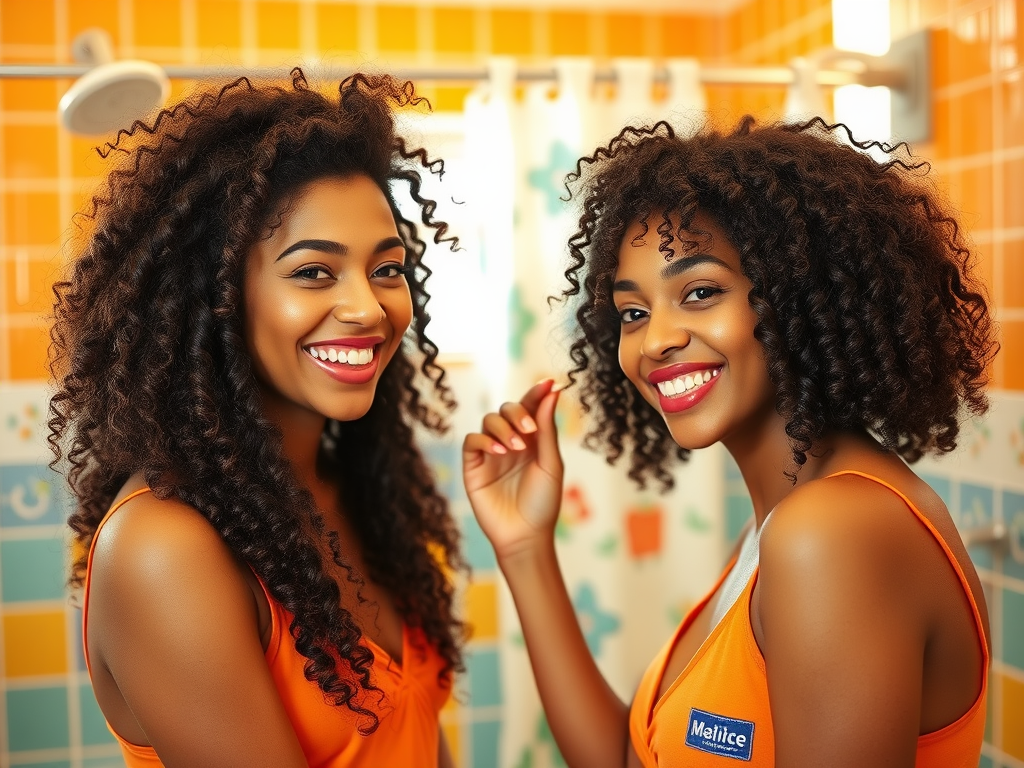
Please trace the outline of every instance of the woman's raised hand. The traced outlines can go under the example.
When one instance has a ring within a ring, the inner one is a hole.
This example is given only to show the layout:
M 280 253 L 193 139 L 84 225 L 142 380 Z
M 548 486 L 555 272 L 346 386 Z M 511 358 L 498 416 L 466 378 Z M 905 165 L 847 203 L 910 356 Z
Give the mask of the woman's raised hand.
M 481 432 L 467 434 L 463 447 L 463 475 L 467 494 L 478 521 L 500 560 L 539 545 L 550 544 L 561 501 L 563 466 L 558 446 L 554 415 L 558 397 L 553 380 L 548 379 L 532 386 L 520 401 L 504 403 L 497 412 L 484 416 Z

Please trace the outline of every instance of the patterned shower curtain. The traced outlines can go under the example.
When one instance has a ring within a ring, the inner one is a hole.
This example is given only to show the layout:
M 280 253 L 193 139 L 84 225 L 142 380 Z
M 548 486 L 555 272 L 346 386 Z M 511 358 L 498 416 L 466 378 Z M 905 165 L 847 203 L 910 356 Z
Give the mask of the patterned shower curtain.
M 702 108 L 695 61 L 670 62 L 671 80 L 660 102 L 653 101 L 653 66 L 650 60 L 619 60 L 614 63 L 617 87 L 595 83 L 595 67 L 590 59 L 557 59 L 557 81 L 517 85 L 513 60 L 492 60 L 487 84 L 471 94 L 465 106 L 467 163 L 474 175 L 471 198 L 487 292 L 485 323 L 494 342 L 479 354 L 475 370 L 454 377 L 462 405 L 459 422 L 477 430 L 481 413 L 520 395 L 545 375 L 564 382 L 572 324 L 563 304 L 550 309 L 546 299 L 563 288 L 567 238 L 575 228 L 576 208 L 565 200 L 564 178 L 579 157 L 613 136 L 624 123 L 668 118 L 685 132 L 698 122 Z M 724 558 L 723 455 L 717 450 L 702 451 L 676 473 L 677 487 L 669 494 L 634 488 L 621 465 L 613 467 L 579 444 L 587 426 L 570 390 L 562 395 L 558 419 L 566 468 L 563 506 L 556 531 L 559 558 L 588 645 L 616 692 L 629 701 L 644 669 L 690 607 L 715 580 Z M 465 700 L 476 742 L 463 741 L 459 761 L 463 768 L 540 768 L 564 765 L 544 720 L 514 606 L 460 489 L 448 486 L 463 524 L 476 582 L 493 580 L 497 622 L 493 643 L 471 644 Z M 479 595 L 470 590 L 471 613 L 481 613 Z M 490 732 L 480 726 L 489 713 L 497 718 Z M 494 737 L 494 752 L 478 741 Z M 488 674 L 496 677 L 488 687 L 481 682 Z M 493 658 L 494 670 L 481 662 Z

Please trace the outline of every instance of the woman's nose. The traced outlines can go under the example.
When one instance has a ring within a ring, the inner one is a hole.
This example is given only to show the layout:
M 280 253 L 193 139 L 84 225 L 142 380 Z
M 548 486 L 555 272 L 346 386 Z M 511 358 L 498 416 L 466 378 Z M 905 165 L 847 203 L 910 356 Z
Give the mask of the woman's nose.
M 642 353 L 649 358 L 657 360 L 664 359 L 674 351 L 685 348 L 690 342 L 691 334 L 678 317 L 666 312 L 657 313 L 652 311 L 649 317 L 646 330 L 641 349 Z
M 353 323 L 372 327 L 380 323 L 387 316 L 371 287 L 367 281 L 344 281 L 338 285 L 335 305 L 332 311 L 332 316 L 341 323 Z

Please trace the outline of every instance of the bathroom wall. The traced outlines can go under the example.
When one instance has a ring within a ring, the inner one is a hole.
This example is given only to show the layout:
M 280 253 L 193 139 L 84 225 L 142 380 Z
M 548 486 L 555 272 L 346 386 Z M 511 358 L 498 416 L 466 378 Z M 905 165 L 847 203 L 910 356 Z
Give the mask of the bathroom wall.
M 73 213 L 87 197 L 102 167 L 89 141 L 68 135 L 57 125 L 56 103 L 71 81 L 0 79 L 0 764 L 76 768 L 116 765 L 116 752 L 96 707 L 81 663 L 79 616 L 62 589 L 68 549 L 62 523 L 69 504 L 58 480 L 45 468 L 46 322 L 51 284 L 65 264 L 61 249 Z M 544 64 L 552 55 L 696 56 L 707 62 L 780 63 L 831 43 L 830 0 L 754 0 L 719 16 L 504 6 L 492 9 L 463 5 L 344 3 L 309 0 L 40 0 L 32 3 L 0 0 L 0 62 L 69 62 L 71 40 L 84 28 L 101 25 L 113 34 L 117 55 L 173 63 L 273 65 L 322 56 L 343 67 L 477 63 L 489 54 L 514 55 L 527 64 Z M 965 528 L 1024 515 L 1024 66 L 1024 36 L 1020 24 L 1024 0 L 892 0 L 894 35 L 934 26 L 935 139 L 916 151 L 934 162 L 936 177 L 962 212 L 992 289 L 1005 347 L 993 368 L 995 415 L 973 427 L 961 456 L 921 467 Z M 972 549 L 989 593 L 995 654 L 984 765 L 1024 767 L 1024 567 L 998 550 Z M 466 541 L 476 577 L 466 596 L 468 618 L 478 628 L 470 646 L 466 696 L 444 713 L 444 727 L 462 768 L 495 766 L 497 724 L 502 698 L 494 653 L 496 573 L 485 541 Z M 708 92 L 713 120 L 728 125 L 747 110 L 768 118 L 782 110 L 782 88 L 717 87 Z M 750 510 L 740 481 L 731 473 L 727 520 L 735 531 Z M 427 86 L 437 109 L 459 109 L 467 85 Z M 437 456 L 439 472 L 451 457 Z

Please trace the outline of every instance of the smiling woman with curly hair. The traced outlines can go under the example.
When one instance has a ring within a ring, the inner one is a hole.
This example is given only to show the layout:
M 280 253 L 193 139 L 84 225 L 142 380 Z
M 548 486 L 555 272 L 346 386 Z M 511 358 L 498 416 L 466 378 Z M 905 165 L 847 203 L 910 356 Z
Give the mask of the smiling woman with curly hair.
M 569 241 L 568 298 L 580 329 L 570 353 L 583 407 L 592 415 L 586 441 L 613 462 L 628 455 L 631 479 L 671 486 L 670 461 L 721 442 L 737 462 L 753 502 L 754 518 L 718 583 L 685 619 L 645 674 L 630 706 L 614 695 L 592 660 L 573 614 L 552 545 L 563 476 L 553 417 L 557 393 L 549 380 L 532 388 L 519 403 L 507 403 L 464 442 L 464 475 L 471 502 L 511 588 L 552 732 L 569 765 L 590 768 L 751 765 L 764 767 L 977 766 L 983 737 L 989 660 L 988 619 L 981 585 L 944 502 L 906 466 L 923 455 L 954 450 L 963 418 L 986 411 L 986 371 L 995 349 L 985 300 L 961 231 L 923 178 L 928 166 L 890 147 L 881 163 L 819 119 L 802 125 L 758 125 L 748 117 L 730 134 L 707 129 L 690 138 L 678 138 L 667 124 L 624 131 L 579 164 L 568 185 L 581 187 L 579 230 Z
M 117 164 L 94 199 L 68 280 L 57 286 L 53 341 L 58 390 L 51 403 L 51 442 L 78 502 L 69 522 L 85 554 L 74 566 L 72 582 L 84 586 L 85 648 L 95 694 L 129 766 L 429 766 L 450 763 L 437 719 L 461 660 L 462 626 L 453 613 L 450 570 L 463 568 L 454 521 L 414 440 L 413 423 L 438 432 L 453 401 L 427 335 L 425 243 L 399 210 L 396 196 L 407 193 L 436 242 L 453 241 L 420 191 L 421 171 L 440 172 L 441 165 L 396 135 L 394 112 L 419 102 L 411 86 L 384 76 L 351 75 L 332 98 L 315 91 L 297 70 L 289 87 L 240 81 L 194 95 L 118 136 L 104 154 Z

